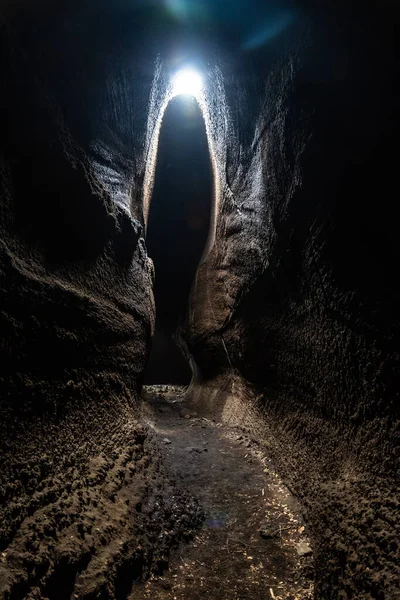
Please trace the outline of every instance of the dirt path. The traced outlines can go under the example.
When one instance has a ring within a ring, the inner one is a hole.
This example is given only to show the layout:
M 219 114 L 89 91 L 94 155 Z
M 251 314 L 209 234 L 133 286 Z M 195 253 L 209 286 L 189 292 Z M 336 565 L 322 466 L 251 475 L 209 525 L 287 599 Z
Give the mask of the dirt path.
M 303 600 L 313 598 L 313 568 L 312 553 L 302 520 L 300 508 L 290 493 L 271 469 L 268 457 L 264 456 L 257 446 L 241 433 L 192 414 L 186 409 L 178 388 L 153 386 L 146 390 L 145 418 L 157 436 L 170 468 L 194 496 L 198 498 L 204 509 L 205 518 L 203 527 L 192 542 L 181 546 L 171 557 L 170 570 L 159 577 L 154 577 L 145 584 L 135 585 L 130 596 L 130 600 L 158 599 L 187 600 L 207 599 L 212 600 L 266 600 L 270 599 Z

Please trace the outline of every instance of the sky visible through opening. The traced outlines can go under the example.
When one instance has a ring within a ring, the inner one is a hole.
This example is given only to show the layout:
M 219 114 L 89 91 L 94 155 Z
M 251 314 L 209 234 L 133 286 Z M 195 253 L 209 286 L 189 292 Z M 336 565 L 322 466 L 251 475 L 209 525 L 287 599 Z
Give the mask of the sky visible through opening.
M 187 309 L 191 285 L 208 237 L 213 193 L 213 179 L 204 121 L 197 101 L 189 95 L 178 95 L 170 101 L 165 111 L 160 131 L 154 187 L 150 205 L 147 230 L 147 242 L 148 253 L 155 265 L 156 330 L 145 378 L 146 383 L 167 383 L 188 384 L 191 376 L 190 369 L 173 339 L 176 330 Z

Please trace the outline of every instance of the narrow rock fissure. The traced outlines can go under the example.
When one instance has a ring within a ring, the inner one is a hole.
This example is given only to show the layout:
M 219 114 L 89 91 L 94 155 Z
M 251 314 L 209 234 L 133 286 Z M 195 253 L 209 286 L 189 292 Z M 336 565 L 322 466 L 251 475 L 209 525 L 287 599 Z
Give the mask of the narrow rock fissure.
M 212 194 L 212 173 L 204 120 L 199 105 L 193 97 L 183 95 L 171 100 L 164 114 L 160 133 L 154 189 L 150 206 L 146 242 L 149 256 L 153 261 L 155 269 L 154 291 L 156 307 L 156 326 L 149 362 L 146 371 L 146 383 L 171 383 L 188 384 L 190 380 L 190 368 L 177 344 L 177 330 L 187 310 L 190 289 L 209 234 Z
M 396 143 L 399 128 L 398 3 L 381 1 L 237 0 L 230 2 L 179 0 L 84 0 L 2 0 L 0 16 L 0 600 L 147 600 L 400 600 L 400 503 L 399 480 L 400 298 L 396 276 L 399 264 Z

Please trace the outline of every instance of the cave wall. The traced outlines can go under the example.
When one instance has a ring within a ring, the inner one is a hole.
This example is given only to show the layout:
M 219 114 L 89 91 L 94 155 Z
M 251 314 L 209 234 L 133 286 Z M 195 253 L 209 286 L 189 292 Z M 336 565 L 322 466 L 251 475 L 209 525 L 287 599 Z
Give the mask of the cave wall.
M 78 3 L 19 3 L 1 7 L 0 176 L 1 371 L 0 428 L 0 598 L 13 598 L 126 597 L 134 580 L 166 566 L 171 545 L 197 525 L 200 513 L 195 502 L 179 491 L 167 493 L 173 483 L 163 468 L 148 430 L 139 423 L 139 393 L 155 319 L 151 266 L 146 251 L 141 208 L 145 160 L 147 109 L 153 79 L 156 48 L 139 59 L 137 46 L 147 32 L 136 13 L 127 20 L 126 5 Z
M 398 82 L 394 27 L 398 20 L 391 2 L 369 10 L 357 2 L 344 9 L 298 2 L 289 25 L 260 48 L 239 52 L 229 19 L 225 24 L 228 42 L 205 38 L 207 125 L 214 155 L 217 196 L 215 241 L 196 275 L 183 335 L 195 374 L 190 393 L 195 403 L 231 424 L 246 426 L 274 457 L 277 468 L 304 504 L 315 547 L 318 598 L 397 598 L 399 575 L 396 560 L 398 437 L 398 297 L 395 284 L 398 261 L 396 207 L 396 154 L 391 149 L 398 130 L 397 105 Z M 138 422 L 137 399 L 154 323 L 151 262 L 147 258 L 143 229 L 143 202 L 151 195 L 150 150 L 173 62 L 158 58 L 176 35 L 176 24 L 154 15 L 142 2 L 106 2 L 4 3 L 1 12 L 1 215 L 1 461 L 0 592 L 4 597 L 59 598 L 56 582 L 63 579 L 66 591 L 82 597 L 125 597 L 130 584 L 129 570 L 140 576 L 165 565 L 170 544 L 198 522 L 198 508 L 184 494 L 166 495 L 167 480 L 147 431 Z M 169 533 L 157 542 L 162 527 Z
M 246 146 L 233 96 L 226 90 L 232 123 L 238 123 L 218 218 L 216 244 L 204 264 L 200 266 L 185 332 L 188 348 L 196 364 L 196 375 L 189 392 L 192 402 L 231 424 L 247 427 L 256 439 L 267 446 L 296 494 L 302 499 L 314 538 L 318 598 L 399 598 L 398 542 L 399 406 L 398 402 L 399 348 L 398 290 L 394 279 L 398 264 L 396 186 L 396 154 L 391 149 L 398 132 L 398 50 L 395 40 L 396 10 L 386 5 L 379 8 L 354 6 L 314 12 L 291 28 L 290 33 L 279 40 L 279 52 L 274 56 L 264 80 L 263 104 L 252 126 L 253 136 Z

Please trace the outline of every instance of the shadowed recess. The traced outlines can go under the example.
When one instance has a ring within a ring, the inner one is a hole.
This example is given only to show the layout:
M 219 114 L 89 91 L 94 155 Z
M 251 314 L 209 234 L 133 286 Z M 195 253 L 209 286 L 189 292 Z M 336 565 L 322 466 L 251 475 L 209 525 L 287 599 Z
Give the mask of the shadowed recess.
M 190 369 L 174 339 L 177 328 L 186 311 L 191 286 L 208 237 L 213 189 L 212 172 L 204 120 L 197 102 L 193 97 L 182 95 L 171 100 L 164 114 L 160 135 L 154 189 L 149 212 L 147 242 L 148 253 L 154 262 L 155 272 L 156 330 L 146 376 L 146 383 L 188 383 L 190 379 Z

